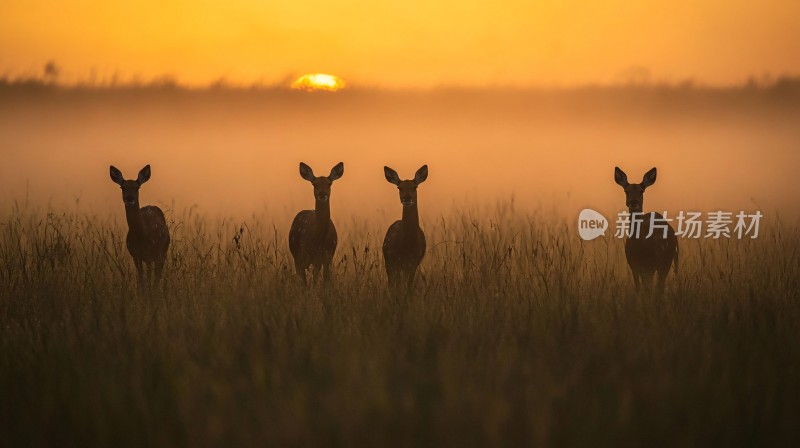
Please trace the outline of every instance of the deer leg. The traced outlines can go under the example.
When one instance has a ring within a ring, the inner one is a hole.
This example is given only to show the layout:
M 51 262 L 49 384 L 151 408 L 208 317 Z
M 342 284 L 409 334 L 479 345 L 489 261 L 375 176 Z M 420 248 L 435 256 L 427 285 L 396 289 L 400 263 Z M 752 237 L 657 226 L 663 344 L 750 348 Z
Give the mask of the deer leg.
M 141 259 L 136 258 L 135 257 L 134 262 L 137 272 L 137 280 L 139 288 L 143 287 L 144 283 L 144 275 L 142 263 L 143 265 L 143 263 Z
M 155 261 L 155 280 L 158 284 L 161 280 L 165 263 L 165 257 L 161 257 Z
M 308 266 L 303 266 L 302 263 L 296 261 L 295 264 L 296 272 L 299 277 L 304 285 L 307 283 L 306 274 L 306 267 Z
M 391 272 L 389 274 L 389 292 L 390 296 L 395 302 L 395 304 L 402 304 L 403 300 L 401 300 L 405 295 L 406 277 L 405 272 L 401 269 L 396 268 Z
M 407 276 L 407 293 L 409 293 L 413 291 L 416 269 L 410 269 Z
M 323 283 L 327 283 L 331 280 L 330 277 L 331 273 L 330 266 L 332 261 L 328 259 L 328 261 L 324 263 L 322 267 Z
M 657 274 L 658 275 L 657 282 L 657 295 L 659 296 L 663 296 L 664 291 L 665 287 L 665 282 L 669 271 L 667 267 L 667 271 L 658 271 Z
M 319 281 L 320 273 L 321 271 L 320 266 L 320 264 L 316 264 L 316 263 L 312 265 L 312 283 L 316 285 Z
M 643 282 L 642 282 L 648 293 L 652 292 L 655 273 L 655 271 L 650 271 L 643 273 Z
M 637 271 L 631 270 L 632 275 L 634 283 L 635 290 L 638 292 L 639 291 L 641 287 L 641 282 L 640 275 Z
M 148 285 L 152 284 L 153 279 L 154 277 L 154 273 L 155 267 L 153 262 L 149 262 L 144 264 L 147 268 L 147 281 Z
M 394 291 L 396 289 L 397 279 L 397 274 L 391 270 L 387 269 L 388 284 L 389 286 L 390 291 Z

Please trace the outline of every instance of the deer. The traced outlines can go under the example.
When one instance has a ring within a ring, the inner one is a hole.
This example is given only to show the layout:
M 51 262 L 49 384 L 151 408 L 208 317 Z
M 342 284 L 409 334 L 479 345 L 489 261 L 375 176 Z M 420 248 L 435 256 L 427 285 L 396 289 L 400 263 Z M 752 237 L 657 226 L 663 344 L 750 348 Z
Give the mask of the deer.
M 659 295 L 663 294 L 666 279 L 673 264 L 677 273 L 679 251 L 677 238 L 674 229 L 665 220 L 658 223 L 666 226 L 666 236 L 662 228 L 654 228 L 652 234 L 648 238 L 654 221 L 664 220 L 661 214 L 654 212 L 642 214 L 643 206 L 643 195 L 646 189 L 656 183 L 657 171 L 655 167 L 650 170 L 644 175 L 641 183 L 635 184 L 629 183 L 626 175 L 619 167 L 615 167 L 614 181 L 623 188 L 626 196 L 626 205 L 631 215 L 632 231 L 625 243 L 625 250 L 626 258 L 632 274 L 635 287 L 637 291 L 644 287 L 648 289 L 652 288 L 653 277 L 657 273 L 657 291 Z M 638 233 L 635 224 L 641 220 Z
M 405 280 L 408 292 L 413 286 L 416 272 L 426 253 L 426 241 L 424 233 L 420 227 L 419 222 L 417 195 L 417 187 L 428 178 L 428 165 L 424 165 L 415 174 L 413 180 L 400 180 L 397 172 L 388 166 L 384 166 L 384 174 L 387 181 L 397 186 L 402 207 L 402 219 L 394 222 L 388 229 L 383 242 L 382 248 L 390 289 L 396 290 Z
M 136 267 L 139 287 L 143 287 L 145 283 L 143 264 L 149 265 L 150 279 L 152 283 L 154 273 L 155 277 L 155 283 L 160 283 L 170 241 L 169 231 L 164 214 L 158 206 L 146 206 L 140 208 L 139 199 L 139 191 L 141 186 L 151 178 L 150 164 L 146 166 L 139 172 L 136 180 L 126 180 L 123 176 L 121 171 L 112 165 L 110 169 L 110 178 L 121 187 L 128 228 L 126 245 Z
M 303 210 L 296 215 L 292 223 L 289 234 L 289 247 L 294 260 L 296 272 L 304 284 L 306 283 L 306 272 L 310 266 L 315 280 L 321 271 L 323 283 L 330 279 L 330 269 L 337 245 L 337 233 L 330 214 L 330 199 L 332 183 L 344 175 L 344 165 L 342 161 L 332 168 L 329 175 L 316 177 L 310 167 L 302 161 L 299 165 L 300 176 L 313 185 L 313 192 L 315 200 L 315 210 Z

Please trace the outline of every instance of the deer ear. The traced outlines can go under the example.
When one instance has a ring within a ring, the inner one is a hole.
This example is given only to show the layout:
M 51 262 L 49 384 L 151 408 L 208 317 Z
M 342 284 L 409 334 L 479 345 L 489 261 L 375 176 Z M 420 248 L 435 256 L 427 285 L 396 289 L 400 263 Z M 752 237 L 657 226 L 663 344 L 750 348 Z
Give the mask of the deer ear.
M 615 169 L 614 178 L 616 183 L 624 188 L 628 186 L 629 184 L 627 178 L 627 176 L 619 167 L 615 167 Z
M 300 162 L 299 167 L 299 171 L 302 178 L 310 182 L 313 182 L 315 178 L 313 171 L 309 166 L 302 162 Z
M 151 169 L 149 164 L 148 163 L 139 173 L 137 178 L 137 182 L 141 187 L 141 185 L 149 180 L 151 176 Z
M 384 166 L 384 171 L 385 177 L 388 182 L 393 184 L 398 185 L 400 181 L 399 177 L 396 171 L 388 167 L 389 166 Z
M 113 166 L 113 165 L 111 166 L 110 167 L 110 176 L 112 180 L 112 181 L 121 186 L 122 186 L 124 182 L 124 178 L 120 170 Z
M 343 162 L 340 162 L 334 167 L 332 169 L 329 176 L 329 180 L 333 181 L 338 179 L 341 178 L 344 173 L 344 167 Z
M 427 165 L 424 165 L 415 173 L 414 182 L 418 185 L 422 183 L 427 179 L 428 175 L 428 169 Z
M 656 168 L 654 167 L 646 173 L 643 177 L 643 179 L 641 185 L 644 189 L 652 185 L 656 182 L 657 172 Z

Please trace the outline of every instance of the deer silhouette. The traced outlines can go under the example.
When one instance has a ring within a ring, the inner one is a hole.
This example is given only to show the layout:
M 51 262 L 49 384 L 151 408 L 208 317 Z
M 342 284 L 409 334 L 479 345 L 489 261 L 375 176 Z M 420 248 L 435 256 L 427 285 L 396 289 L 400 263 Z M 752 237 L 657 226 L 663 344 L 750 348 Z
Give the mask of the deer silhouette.
M 400 180 L 396 171 L 386 166 L 384 168 L 384 173 L 387 181 L 397 186 L 402 206 L 402 219 L 395 222 L 389 227 L 385 236 L 382 248 L 390 289 L 396 289 L 405 280 L 408 290 L 412 289 L 417 268 L 425 256 L 426 246 L 426 241 L 424 233 L 419 225 L 419 219 L 417 197 L 417 187 L 428 178 L 428 168 L 425 164 L 417 171 L 413 180 Z
M 110 178 L 121 187 L 127 222 L 129 228 L 126 240 L 126 246 L 133 259 L 137 270 L 139 287 L 143 286 L 145 282 L 143 264 L 149 265 L 151 281 L 154 273 L 156 284 L 161 279 L 168 249 L 170 242 L 169 230 L 162 210 L 156 206 L 139 207 L 139 192 L 141 185 L 148 181 L 151 175 L 151 168 L 148 164 L 139 172 L 136 180 L 125 180 L 120 170 L 110 165 Z
M 642 214 L 644 191 L 655 183 L 657 174 L 656 168 L 653 168 L 645 174 L 641 183 L 635 184 L 629 183 L 626 175 L 619 167 L 615 167 L 615 182 L 623 188 L 626 196 L 626 204 L 631 214 L 632 225 L 641 218 L 638 235 L 635 229 L 625 242 L 625 250 L 627 261 L 632 273 L 636 290 L 642 287 L 651 288 L 654 274 L 658 273 L 657 290 L 659 294 L 663 293 L 666 278 L 673 263 L 677 272 L 679 249 L 674 229 L 664 221 L 660 223 L 666 225 L 666 237 L 662 229 L 654 228 L 651 236 L 651 228 L 655 221 L 662 220 L 664 216 L 655 212 Z
M 318 276 L 321 268 L 323 281 L 327 282 L 330 277 L 330 268 L 337 244 L 337 233 L 330 216 L 330 199 L 332 183 L 344 175 L 344 166 L 342 162 L 333 167 L 329 175 L 316 177 L 309 166 L 301 162 L 299 168 L 301 177 L 312 184 L 315 198 L 315 210 L 302 210 L 297 214 L 292 223 L 289 234 L 289 247 L 294 260 L 296 271 L 304 283 L 306 282 L 306 270 L 312 265 L 314 278 Z

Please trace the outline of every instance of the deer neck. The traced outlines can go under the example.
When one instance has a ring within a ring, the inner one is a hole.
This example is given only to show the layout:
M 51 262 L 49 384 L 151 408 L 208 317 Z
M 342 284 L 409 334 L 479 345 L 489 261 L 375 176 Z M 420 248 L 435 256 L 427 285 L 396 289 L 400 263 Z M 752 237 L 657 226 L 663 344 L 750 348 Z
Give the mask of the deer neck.
M 419 229 L 419 222 L 418 207 L 416 203 L 412 205 L 403 207 L 402 220 L 402 224 L 405 229 L 414 230 Z
M 138 202 L 134 205 L 125 205 L 126 217 L 127 223 L 129 228 L 129 232 L 135 235 L 140 235 L 144 233 L 144 225 L 141 213 Z
M 629 208 L 630 216 L 634 216 L 635 213 L 637 217 L 636 221 L 639 228 L 639 233 L 635 232 L 628 238 L 635 240 L 646 240 L 646 237 L 649 232 L 651 222 L 650 221 L 651 213 L 642 211 L 634 211 Z
M 315 215 L 317 223 L 317 229 L 320 233 L 322 235 L 326 233 L 328 229 L 330 222 L 330 198 L 326 201 L 315 200 Z

